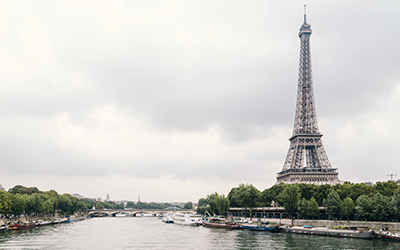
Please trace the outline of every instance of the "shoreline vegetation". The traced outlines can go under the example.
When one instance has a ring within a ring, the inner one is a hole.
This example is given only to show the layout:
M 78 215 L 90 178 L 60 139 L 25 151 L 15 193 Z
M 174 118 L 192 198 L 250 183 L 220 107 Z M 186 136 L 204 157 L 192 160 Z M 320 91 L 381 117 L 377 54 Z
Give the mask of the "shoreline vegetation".
M 392 222 L 398 222 L 400 219 L 400 186 L 393 181 L 378 182 L 374 185 L 368 185 L 364 183 L 356 183 L 344 182 L 343 184 L 331 185 L 327 184 L 323 185 L 307 184 L 287 184 L 281 183 L 268 188 L 261 192 L 251 184 L 241 184 L 237 187 L 232 188 L 226 197 L 222 194 L 215 192 L 199 199 L 198 204 L 197 213 L 204 214 L 220 214 L 226 216 L 229 208 L 246 208 L 251 214 L 251 210 L 257 207 L 284 207 L 287 217 L 291 219 L 293 224 L 293 219 L 314 219 L 321 218 L 322 212 L 319 208 L 323 207 L 328 220 L 346 220 Z
M 231 189 L 227 196 L 215 192 L 199 199 L 197 206 L 197 213 L 207 215 L 227 215 L 229 208 L 244 208 L 250 212 L 257 207 L 284 207 L 287 218 L 291 219 L 293 224 L 293 219 L 304 219 L 313 220 L 318 219 L 358 221 L 398 222 L 400 218 L 400 186 L 393 181 L 379 182 L 374 185 L 368 185 L 364 183 L 353 183 L 347 182 L 335 185 L 293 184 L 280 183 L 264 190 L 260 191 L 251 184 L 242 184 Z M 164 209 L 173 205 L 166 203 L 165 204 L 140 202 L 135 203 L 130 201 L 126 204 L 109 201 L 97 201 L 87 198 L 77 198 L 69 194 L 58 194 L 55 190 L 41 191 L 35 187 L 26 187 L 18 185 L 6 191 L 0 190 L 0 215 L 2 219 L 18 221 L 21 217 L 31 218 L 37 217 L 44 218 L 52 218 L 63 217 L 67 215 L 75 215 L 82 216 L 94 207 L 98 209 L 122 209 L 126 208 L 139 209 Z M 192 208 L 192 202 L 187 202 L 184 208 Z M 324 215 L 319 208 L 324 207 Z
M 136 202 L 128 201 L 126 205 L 123 203 L 118 203 L 111 201 L 98 201 L 88 198 L 78 198 L 68 194 L 58 194 L 55 190 L 41 191 L 35 187 L 25 187 L 21 185 L 17 185 L 7 191 L 0 190 L 0 221 L 17 221 L 23 219 L 31 221 L 39 219 L 45 219 L 49 220 L 64 217 L 68 215 L 73 215 L 80 217 L 86 215 L 89 210 L 93 208 L 98 209 L 122 209 L 126 208 L 137 209 L 162 209 L 170 207 L 174 206 L 168 203 L 161 204 L 153 202 L 149 203 L 145 202 Z

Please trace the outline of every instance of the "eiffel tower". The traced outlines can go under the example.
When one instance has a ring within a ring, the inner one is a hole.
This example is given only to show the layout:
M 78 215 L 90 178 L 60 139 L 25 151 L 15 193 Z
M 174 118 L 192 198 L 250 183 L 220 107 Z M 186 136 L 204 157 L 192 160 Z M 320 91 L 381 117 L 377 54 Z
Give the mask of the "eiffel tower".
M 306 20 L 306 11 L 304 14 L 304 22 L 300 29 L 299 34 L 301 45 L 300 54 L 297 98 L 295 120 L 292 136 L 289 138 L 290 144 L 286 159 L 283 166 L 282 171 L 277 174 L 277 182 L 292 183 L 325 184 L 335 184 L 340 183 L 337 170 L 331 166 L 330 162 L 324 148 L 321 138 L 323 136 L 320 132 L 318 126 L 314 99 L 310 50 L 310 37 L 312 33 L 311 27 Z

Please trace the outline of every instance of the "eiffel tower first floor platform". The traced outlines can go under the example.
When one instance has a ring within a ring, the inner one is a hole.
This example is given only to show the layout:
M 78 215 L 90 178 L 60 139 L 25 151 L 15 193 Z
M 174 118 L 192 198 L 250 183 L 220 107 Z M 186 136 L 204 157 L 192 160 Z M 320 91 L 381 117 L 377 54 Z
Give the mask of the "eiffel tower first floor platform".
M 338 172 L 334 169 L 314 169 L 312 170 L 305 168 L 301 169 L 290 169 L 277 173 L 277 183 L 283 182 L 286 184 L 295 184 L 293 183 L 301 184 L 299 183 L 310 184 L 320 185 L 327 184 L 334 185 L 342 183 L 338 177 Z

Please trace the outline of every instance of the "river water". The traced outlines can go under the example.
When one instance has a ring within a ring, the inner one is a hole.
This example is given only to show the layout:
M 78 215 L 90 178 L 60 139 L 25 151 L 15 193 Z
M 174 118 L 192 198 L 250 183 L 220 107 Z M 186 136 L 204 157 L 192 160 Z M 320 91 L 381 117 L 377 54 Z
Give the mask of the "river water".
M 111 217 L 109 218 L 96 218 L 75 222 L 12 232 L 0 233 L 0 249 L 61 249 L 65 250 L 88 249 L 189 249 L 197 250 L 214 249 L 239 249 L 243 250 L 258 249 L 270 249 L 279 250 L 283 249 L 306 250 L 357 249 L 363 250 L 400 249 L 400 243 L 383 241 L 381 239 L 371 240 L 327 237 L 323 236 L 301 235 L 282 233 L 259 232 L 244 230 L 234 230 L 184 226 L 172 224 L 166 224 L 154 217 L 127 217 L 119 218 Z

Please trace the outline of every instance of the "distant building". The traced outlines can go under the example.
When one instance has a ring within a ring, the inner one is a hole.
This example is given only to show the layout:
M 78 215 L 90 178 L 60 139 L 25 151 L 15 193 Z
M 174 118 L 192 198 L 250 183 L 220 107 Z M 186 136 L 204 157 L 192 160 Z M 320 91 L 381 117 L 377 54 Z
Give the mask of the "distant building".
M 85 198 L 83 197 L 85 196 L 78 194 L 71 194 L 71 196 L 75 197 L 79 199 Z
M 106 200 L 110 200 L 110 198 L 109 194 L 107 194 L 106 199 Z
M 0 190 L 6 191 L 5 190 L 5 189 L 2 185 L 1 183 L 0 186 Z
M 400 180 L 399 178 L 396 182 L 396 184 L 400 185 Z
M 366 182 L 364 183 L 368 186 L 373 186 L 375 184 L 372 182 Z

